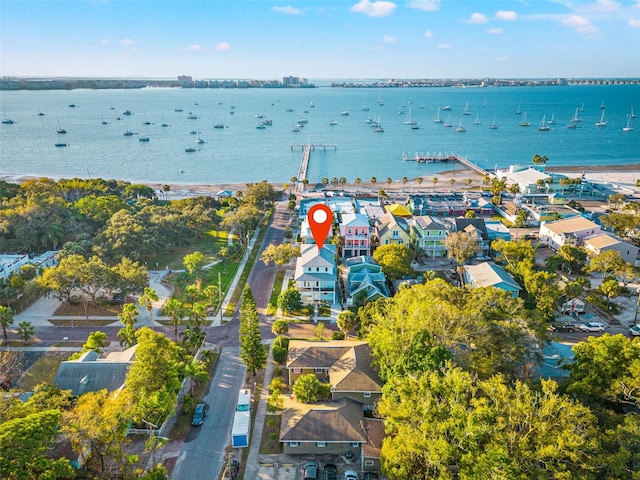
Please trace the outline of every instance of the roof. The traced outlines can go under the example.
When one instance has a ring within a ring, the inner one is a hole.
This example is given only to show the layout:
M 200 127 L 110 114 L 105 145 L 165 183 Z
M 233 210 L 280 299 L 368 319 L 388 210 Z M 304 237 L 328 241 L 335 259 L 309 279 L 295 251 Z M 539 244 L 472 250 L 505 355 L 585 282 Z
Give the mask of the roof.
M 342 220 L 340 224 L 342 230 L 345 227 L 371 227 L 366 216 L 362 214 L 347 213 L 342 215 Z
M 383 440 L 385 436 L 384 422 L 382 419 L 366 418 L 364 420 L 366 434 L 369 441 L 365 444 L 362 445 L 362 454 L 364 457 L 375 458 L 379 458 Z
M 619 243 L 621 241 L 610 235 L 605 233 L 605 234 L 596 235 L 592 237 L 586 238 L 584 241 L 585 245 L 589 245 L 596 249 L 600 249 L 605 247 L 614 245 Z
M 446 232 L 446 227 L 439 222 L 433 219 L 432 217 L 424 215 L 425 216 L 420 216 L 414 217 L 414 226 L 422 230 L 445 230 Z
M 281 423 L 280 441 L 285 442 L 295 441 L 304 442 L 356 442 L 363 443 L 367 442 L 367 437 L 360 425 L 364 423 L 364 416 L 362 404 L 347 398 L 342 398 L 337 401 L 309 404 L 305 404 L 289 398 L 285 397 Z
M 484 262 L 477 265 L 462 266 L 475 283 L 478 287 L 489 287 L 491 286 L 500 288 L 500 285 L 505 285 L 517 290 L 521 289 L 520 285 L 515 280 L 506 270 L 499 266 L 489 262 Z
M 121 352 L 111 352 L 105 359 L 100 359 L 98 354 L 92 351 L 86 352 L 78 360 L 63 361 L 59 366 L 54 383 L 62 389 L 70 389 L 75 396 L 88 392 L 103 390 L 113 391 L 118 389 L 124 385 L 128 369 L 132 365 L 137 345 Z
M 488 235 L 485 224 L 484 219 L 480 219 L 476 218 L 472 219 L 460 217 L 454 218 L 455 231 L 459 232 L 463 231 L 476 230 L 480 231 L 484 240 L 488 240 Z M 468 229 L 469 226 L 473 227 L 472 229 Z
M 392 204 L 388 206 L 387 205 L 386 210 L 387 212 L 392 214 L 396 216 L 408 217 L 413 216 L 411 212 L 406 206 L 398 204 Z
M 523 184 L 535 184 L 539 180 L 545 180 L 551 177 L 551 175 L 547 173 L 543 172 L 531 167 L 530 168 L 514 171 L 506 171 L 500 172 L 510 180 Z
M 378 231 L 379 236 L 384 236 L 386 232 L 393 228 L 395 226 L 399 227 L 403 231 L 408 235 L 408 226 L 405 219 L 398 217 L 394 216 L 391 212 L 388 212 L 380 218 L 377 225 Z
M 301 256 L 299 256 L 296 263 L 303 267 L 330 267 L 335 268 L 335 262 L 336 246 L 332 244 L 325 244 L 320 252 L 315 244 L 307 244 L 301 246 Z
M 587 230 L 592 228 L 600 231 L 600 227 L 592 221 L 579 215 L 575 216 L 551 222 L 546 222 L 543 224 L 546 228 L 559 235 L 576 232 L 577 231 Z

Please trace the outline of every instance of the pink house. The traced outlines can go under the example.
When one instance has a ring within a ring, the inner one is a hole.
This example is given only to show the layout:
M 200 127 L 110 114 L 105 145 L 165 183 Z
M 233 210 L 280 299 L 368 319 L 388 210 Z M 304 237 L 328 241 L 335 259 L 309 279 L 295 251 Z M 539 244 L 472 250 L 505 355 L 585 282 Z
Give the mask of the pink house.
M 361 214 L 343 214 L 340 226 L 340 235 L 344 238 L 343 257 L 350 258 L 364 255 L 369 256 L 371 251 L 370 246 L 370 226 L 367 217 Z

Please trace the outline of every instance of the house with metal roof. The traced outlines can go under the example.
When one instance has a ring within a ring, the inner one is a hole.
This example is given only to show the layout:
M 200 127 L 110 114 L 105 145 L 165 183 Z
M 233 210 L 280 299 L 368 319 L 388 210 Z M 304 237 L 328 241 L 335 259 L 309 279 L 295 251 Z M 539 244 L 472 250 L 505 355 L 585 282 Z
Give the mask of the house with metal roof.
M 366 216 L 361 214 L 343 214 L 339 223 L 341 236 L 344 240 L 342 248 L 342 257 L 348 258 L 366 255 L 370 255 L 371 251 L 370 234 L 370 225 Z
M 311 301 L 327 301 L 335 304 L 337 300 L 336 287 L 337 278 L 336 253 L 336 246 L 332 244 L 326 244 L 319 250 L 315 244 L 301 245 L 301 255 L 296 260 L 296 266 L 294 276 L 295 287 L 300 293 L 302 298 Z
M 348 269 L 347 278 L 348 287 L 347 296 L 347 306 L 352 306 L 354 303 L 354 298 L 365 294 L 366 301 L 370 302 L 384 297 L 388 298 L 390 295 L 386 282 L 386 278 L 380 265 L 370 256 L 360 256 L 351 258 L 345 260 L 345 265 Z
M 414 217 L 411 223 L 410 233 L 413 245 L 420 249 L 425 256 L 433 258 L 446 256 L 447 253 L 445 243 L 448 233 L 447 228 L 439 221 L 430 216 L 425 215 Z
M 477 288 L 492 287 L 501 289 L 509 292 L 514 298 L 518 297 L 521 287 L 511 275 L 502 267 L 491 262 L 484 262 L 477 265 L 465 265 L 461 267 L 464 273 L 462 277 L 464 284 L 472 288 Z
M 392 213 L 388 212 L 376 222 L 376 238 L 377 236 L 379 246 L 391 244 L 403 244 L 409 246 L 411 241 L 408 223 L 404 218 L 394 216 Z

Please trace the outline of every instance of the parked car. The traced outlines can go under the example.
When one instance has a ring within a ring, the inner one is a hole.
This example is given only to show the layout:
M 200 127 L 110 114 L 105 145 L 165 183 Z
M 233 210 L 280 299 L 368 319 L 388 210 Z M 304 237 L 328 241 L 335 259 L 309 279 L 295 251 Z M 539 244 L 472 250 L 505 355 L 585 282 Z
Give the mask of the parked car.
M 323 473 L 324 477 L 323 480 L 338 480 L 338 471 L 336 465 L 329 463 L 325 464 Z
M 344 473 L 344 480 L 358 480 L 358 475 L 356 471 L 354 470 L 346 470 Z
M 631 327 L 629 330 L 630 335 L 635 336 L 640 336 L 640 324 L 638 324 L 636 325 Z
M 584 332 L 601 332 L 605 330 L 605 325 L 601 323 L 597 322 L 588 322 L 590 323 L 581 324 L 578 328 Z
M 363 476 L 363 480 L 378 480 L 378 478 L 379 478 L 377 474 L 372 472 L 365 472 Z
M 576 328 L 575 324 L 570 322 L 563 322 L 561 323 L 551 324 L 551 329 L 556 332 L 573 332 L 577 329 Z
M 313 461 L 309 461 L 304 464 L 304 480 L 318 480 L 318 474 L 319 466 L 317 462 Z
M 191 424 L 194 426 L 199 426 L 203 424 L 205 418 L 207 413 L 208 407 L 205 403 L 198 403 L 195 408 Z

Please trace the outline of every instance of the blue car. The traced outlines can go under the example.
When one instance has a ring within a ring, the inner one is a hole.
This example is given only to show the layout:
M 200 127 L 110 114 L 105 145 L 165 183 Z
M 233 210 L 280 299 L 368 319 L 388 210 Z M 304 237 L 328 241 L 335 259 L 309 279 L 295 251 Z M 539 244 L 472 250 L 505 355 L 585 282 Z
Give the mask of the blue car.
M 206 416 L 208 407 L 205 403 L 200 403 L 196 405 L 193 416 L 191 424 L 194 426 L 198 426 L 202 425 Z

